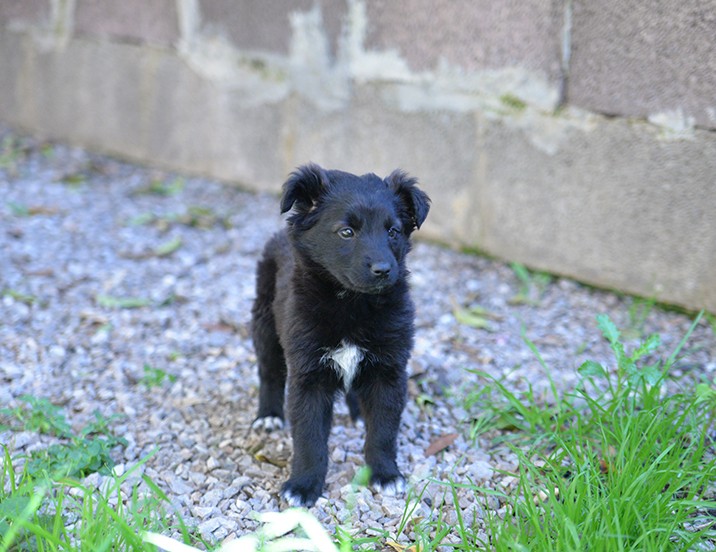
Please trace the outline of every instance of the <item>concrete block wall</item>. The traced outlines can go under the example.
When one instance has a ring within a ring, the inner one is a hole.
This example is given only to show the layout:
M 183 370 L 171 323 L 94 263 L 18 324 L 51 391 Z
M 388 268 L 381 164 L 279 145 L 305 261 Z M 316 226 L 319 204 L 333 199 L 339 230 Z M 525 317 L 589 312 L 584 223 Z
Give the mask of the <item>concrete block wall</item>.
M 127 0 L 0 0 L 0 121 L 46 138 L 70 141 L 92 149 L 172 169 L 210 175 L 256 190 L 278 191 L 288 172 L 308 160 L 344 170 L 385 174 L 399 166 L 418 176 L 434 203 L 424 234 L 452 245 L 474 247 L 503 258 L 585 281 L 696 309 L 716 310 L 716 61 L 716 0 L 639 0 L 629 3 L 606 0 Z

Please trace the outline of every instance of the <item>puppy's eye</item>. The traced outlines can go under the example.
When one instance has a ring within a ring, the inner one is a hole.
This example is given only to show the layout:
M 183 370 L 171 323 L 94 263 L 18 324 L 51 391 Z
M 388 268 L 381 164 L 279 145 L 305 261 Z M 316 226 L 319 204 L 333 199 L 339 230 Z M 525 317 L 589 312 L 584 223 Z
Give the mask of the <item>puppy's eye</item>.
M 344 227 L 346 228 L 341 228 L 338 232 L 339 236 L 342 238 L 346 239 L 350 239 L 354 237 L 355 233 L 353 229 L 349 227 Z
M 388 234 L 390 238 L 395 238 L 399 235 L 400 231 L 395 227 L 391 227 L 388 231 Z

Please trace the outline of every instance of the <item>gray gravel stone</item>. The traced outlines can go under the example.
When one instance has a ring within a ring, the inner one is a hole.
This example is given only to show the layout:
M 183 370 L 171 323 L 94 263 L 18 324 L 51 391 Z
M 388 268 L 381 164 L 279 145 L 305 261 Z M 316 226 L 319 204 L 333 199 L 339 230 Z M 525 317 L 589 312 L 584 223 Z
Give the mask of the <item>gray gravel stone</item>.
M 217 541 L 251 532 L 258 526 L 253 514 L 282 507 L 277 494 L 288 473 L 291 445 L 287 430 L 259 436 L 249 431 L 257 405 L 258 379 L 249 329 L 255 265 L 265 240 L 282 225 L 276 196 L 250 194 L 211 180 L 178 176 L 113 160 L 57 144 L 48 149 L 29 139 L 20 139 L 26 147 L 0 167 L 0 403 L 14 407 L 24 393 L 47 398 L 65 406 L 69 417 L 78 427 L 92 419 L 94 411 L 124 416 L 112 426 L 129 444 L 113 451 L 119 472 L 156 451 L 130 482 L 139 482 L 143 473 L 162 487 L 190 525 L 194 524 L 205 538 Z M 502 490 L 513 489 L 519 459 L 505 447 L 486 447 L 488 439 L 470 440 L 471 398 L 484 384 L 475 369 L 502 379 L 517 394 L 531 386 L 535 395 L 550 399 L 550 383 L 541 365 L 523 339 L 523 334 L 537 346 L 559 392 L 575 388 L 577 367 L 588 358 L 612 367 L 611 353 L 596 327 L 595 314 L 607 313 L 624 332 L 630 345 L 654 331 L 662 336 L 665 351 L 671 352 L 690 326 L 690 316 L 654 308 L 639 317 L 643 302 L 557 278 L 530 293 L 530 302 L 515 301 L 521 285 L 508 265 L 417 241 L 409 261 L 417 313 L 415 350 L 409 366 L 411 378 L 399 445 L 399 466 L 409 480 L 412 497 L 421 497 L 413 518 L 439 519 L 441 504 L 454 502 L 448 480 L 477 483 Z M 384 497 L 350 483 L 363 464 L 363 428 L 351 425 L 344 402 L 338 401 L 330 445 L 330 465 L 324 496 L 311 511 L 333 532 L 337 523 L 348 521 L 361 537 L 380 527 L 395 530 L 407 509 L 405 497 Z M 716 367 L 714 331 L 703 322 L 690 337 L 687 359 L 675 367 L 687 378 L 713 377 Z M 483 516 L 486 509 L 505 512 L 500 500 L 457 487 L 457 502 L 464 516 Z M 32 432 L 2 432 L 0 437 L 14 455 L 47 446 L 47 439 Z M 477 306 L 487 311 L 488 330 L 458 324 L 453 311 Z M 455 433 L 459 436 L 448 448 L 426 457 L 425 450 L 439 438 Z M 64 183 L 73 174 L 85 175 L 80 185 Z M 156 192 L 179 178 L 184 185 Z M 456 522 L 455 511 L 446 510 L 448 522 Z M 150 374 L 165 375 L 160 381 L 151 381 Z M 159 254 L 168 243 L 177 249 Z M 0 144 L 9 131 L 0 128 Z

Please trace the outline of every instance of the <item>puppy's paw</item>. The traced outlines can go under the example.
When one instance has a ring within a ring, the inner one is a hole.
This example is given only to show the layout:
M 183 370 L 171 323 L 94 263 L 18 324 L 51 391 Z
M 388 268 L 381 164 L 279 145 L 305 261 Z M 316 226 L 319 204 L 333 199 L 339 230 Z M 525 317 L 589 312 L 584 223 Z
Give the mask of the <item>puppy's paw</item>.
M 385 496 L 396 496 L 405 492 L 406 488 L 406 480 L 402 475 L 383 477 L 377 477 L 374 475 L 371 481 L 373 487 L 376 491 Z
M 282 419 L 278 417 L 272 416 L 267 416 L 265 417 L 260 417 L 255 420 L 251 426 L 253 430 L 258 431 L 262 430 L 266 432 L 283 429 L 284 423 Z
M 283 486 L 280 495 L 291 507 L 302 507 L 309 508 L 314 505 L 316 501 L 320 497 L 322 486 L 314 483 L 309 483 L 303 482 L 300 478 L 288 480 Z

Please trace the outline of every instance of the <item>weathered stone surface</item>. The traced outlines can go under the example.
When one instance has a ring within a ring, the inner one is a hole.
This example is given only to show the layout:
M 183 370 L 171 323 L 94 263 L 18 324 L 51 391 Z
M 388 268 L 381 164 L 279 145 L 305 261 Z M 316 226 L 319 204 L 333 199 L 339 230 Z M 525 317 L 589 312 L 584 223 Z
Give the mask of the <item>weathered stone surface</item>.
M 338 46 L 338 40 L 346 13 L 347 7 L 345 0 L 322 0 L 318 2 L 311 0 L 265 0 L 261 2 L 226 0 L 200 0 L 200 16 L 202 23 L 202 33 L 208 36 L 217 35 L 230 40 L 236 47 L 252 51 L 261 51 L 285 55 L 289 53 L 292 33 L 292 16 L 316 10 L 327 35 L 329 48 L 334 57 Z
M 157 50 L 147 50 L 133 45 L 77 40 L 72 40 L 64 50 L 42 50 L 35 42 L 21 34 L 0 30 L 0 45 L 10 44 L 15 56 L 0 57 L 0 69 L 13 78 L 1 81 L 0 91 L 7 92 L 0 100 L 0 118 L 42 136 L 92 145 L 96 149 L 160 165 L 246 183 L 254 189 L 278 189 L 287 169 L 281 161 L 281 110 L 271 106 L 246 106 L 229 90 L 218 89 L 192 71 L 180 59 Z M 113 71 L 104 71 L 110 65 Z
M 480 204 L 481 226 L 478 235 L 466 237 L 469 243 L 478 243 L 495 254 L 596 284 L 696 307 L 716 304 L 716 296 L 712 268 L 716 262 L 716 234 L 710 230 L 716 206 L 713 176 L 716 172 L 716 135 L 701 130 L 696 141 L 664 140 L 652 125 L 616 120 L 600 120 L 592 128 L 571 129 L 557 151 L 549 154 L 533 146 L 526 135 L 505 124 L 490 124 L 484 144 L 486 174 L 474 196 Z
M 0 29 L 0 70 L 3 76 L 0 80 L 0 117 L 10 123 L 21 125 L 23 120 L 21 112 L 23 108 L 22 104 L 23 92 L 27 88 L 26 79 L 23 75 L 23 59 L 24 51 L 23 42 L 30 39 L 16 33 L 4 32 Z
M 142 150 L 140 119 L 140 88 L 142 69 L 142 50 L 137 47 L 125 47 L 110 43 L 90 44 L 75 40 L 70 42 L 64 50 L 46 50 L 38 48 L 33 40 L 24 40 L 21 54 L 24 59 L 20 81 L 24 85 L 16 91 L 15 100 L 21 106 L 19 115 L 9 113 L 7 118 L 44 135 L 54 137 L 63 136 L 81 143 L 88 143 L 105 150 L 121 151 L 128 155 L 139 155 Z M 106 70 L 109 65 L 113 71 Z
M 311 8 L 312 2 L 308 0 L 293 1 L 289 0 L 270 0 L 263 2 L 237 2 L 233 0 L 200 0 L 199 3 L 204 32 L 208 34 L 219 34 L 230 39 L 236 47 L 252 50 L 262 50 L 284 54 L 288 52 L 291 32 L 290 15 L 293 10 L 307 10 Z
M 49 22 L 51 14 L 50 0 L 4 0 L 0 5 L 0 25 L 21 26 L 25 26 L 31 24 L 42 26 L 46 26 Z
M 560 40 L 563 14 L 562 3 L 556 0 L 501 1 L 483 0 L 409 0 L 401 3 L 385 0 L 366 1 L 369 29 L 366 47 L 372 49 L 396 48 L 412 67 L 419 70 L 433 68 L 443 61 L 470 71 L 508 67 L 519 67 L 540 72 L 554 80 L 559 77 L 560 63 Z
M 282 115 L 280 107 L 273 104 L 245 105 L 243 96 L 234 90 L 219 88 L 200 78 L 178 59 L 167 56 L 160 59 L 151 74 L 153 90 L 146 96 L 147 110 L 145 114 L 146 136 L 145 148 L 155 160 L 166 166 L 180 166 L 185 170 L 213 175 L 247 185 L 253 189 L 279 189 L 285 174 L 285 167 L 281 161 Z
M 104 37 L 121 41 L 144 42 L 152 44 L 170 46 L 179 39 L 179 26 L 176 0 L 123 0 L 119 2 L 112 0 L 77 0 L 75 15 L 75 31 L 82 34 Z
M 602 0 L 598 2 L 577 0 L 574 4 L 569 100 L 577 105 L 606 114 L 643 117 L 666 114 L 672 125 L 693 124 L 716 129 L 716 2 L 695 0 L 624 3 L 617 0 Z

